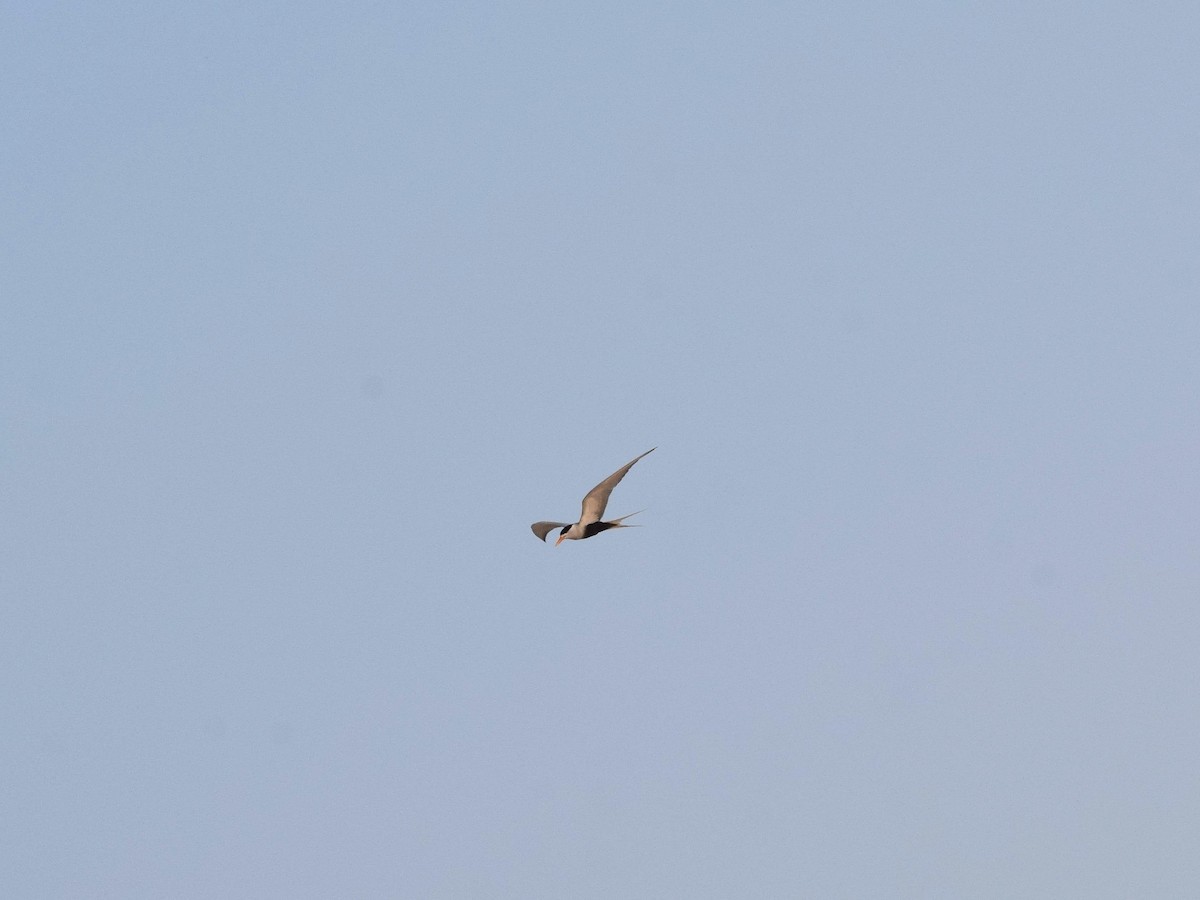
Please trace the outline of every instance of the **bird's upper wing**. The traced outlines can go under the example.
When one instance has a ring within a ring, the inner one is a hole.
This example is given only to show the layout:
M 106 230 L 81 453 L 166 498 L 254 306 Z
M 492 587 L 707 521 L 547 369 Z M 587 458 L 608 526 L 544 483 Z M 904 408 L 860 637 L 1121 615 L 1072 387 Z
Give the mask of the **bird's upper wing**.
M 531 525 L 531 529 L 536 536 L 542 540 L 545 541 L 549 533 L 556 528 L 568 527 L 570 523 L 539 521 Z
M 651 448 L 622 467 L 593 488 L 583 499 L 580 524 L 584 526 L 593 522 L 599 521 L 603 515 L 611 492 L 636 462 L 656 448 Z

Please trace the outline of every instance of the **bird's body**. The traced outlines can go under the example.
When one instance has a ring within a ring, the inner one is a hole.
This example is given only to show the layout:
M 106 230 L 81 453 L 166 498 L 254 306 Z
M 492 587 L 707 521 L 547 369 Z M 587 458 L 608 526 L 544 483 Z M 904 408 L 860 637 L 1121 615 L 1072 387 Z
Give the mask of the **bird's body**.
M 610 528 L 633 527 L 622 524 L 623 520 L 637 514 L 632 513 L 607 522 L 601 521 L 610 493 L 635 463 L 656 448 L 652 448 L 628 463 L 597 485 L 585 496 L 579 521 L 572 524 L 560 522 L 536 522 L 531 527 L 533 533 L 544 542 L 549 533 L 556 528 L 562 529 L 555 546 L 565 540 L 580 540 L 592 537 Z

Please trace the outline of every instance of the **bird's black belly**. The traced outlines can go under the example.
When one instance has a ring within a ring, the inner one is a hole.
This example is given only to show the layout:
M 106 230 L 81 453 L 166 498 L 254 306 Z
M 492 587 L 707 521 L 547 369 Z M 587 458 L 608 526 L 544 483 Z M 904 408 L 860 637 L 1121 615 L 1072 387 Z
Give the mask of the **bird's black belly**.
M 589 523 L 585 528 L 581 539 L 587 539 L 608 529 L 614 527 L 611 523 L 599 522 Z

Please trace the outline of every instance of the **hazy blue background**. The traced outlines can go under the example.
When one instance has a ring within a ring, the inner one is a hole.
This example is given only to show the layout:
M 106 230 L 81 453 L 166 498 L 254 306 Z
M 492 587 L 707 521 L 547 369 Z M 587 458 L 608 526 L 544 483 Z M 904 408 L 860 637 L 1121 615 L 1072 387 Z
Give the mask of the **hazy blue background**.
M 1200 896 L 1200 68 L 1196 3 L 197 3 L 5 3 L 0 14 L 0 229 L 0 593 L 0 884 L 12 898 L 644 897 L 1193 898 Z M 575 517 L 585 490 L 654 444 L 612 497 L 612 515 L 647 507 L 639 528 L 553 549 L 530 535 L 532 520 Z

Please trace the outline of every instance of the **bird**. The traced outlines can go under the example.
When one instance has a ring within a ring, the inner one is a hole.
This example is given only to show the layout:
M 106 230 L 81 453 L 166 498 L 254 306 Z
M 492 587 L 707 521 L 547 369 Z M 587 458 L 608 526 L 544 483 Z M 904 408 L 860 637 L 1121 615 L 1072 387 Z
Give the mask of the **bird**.
M 601 521 L 611 492 L 636 462 L 657 448 L 655 447 L 638 456 L 602 481 L 587 493 L 582 502 L 582 509 L 579 521 L 573 524 L 560 522 L 540 521 L 532 524 L 531 529 L 538 538 L 545 542 L 549 533 L 556 528 L 562 529 L 555 543 L 555 547 L 564 540 L 580 540 L 592 537 L 610 528 L 636 527 L 622 524 L 625 519 L 638 513 L 631 513 L 611 521 Z

